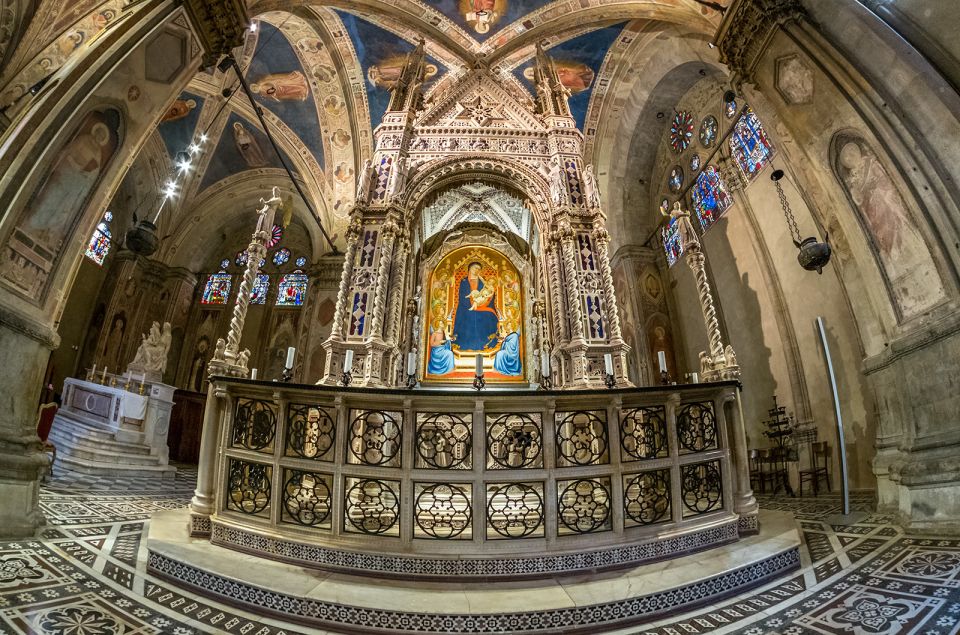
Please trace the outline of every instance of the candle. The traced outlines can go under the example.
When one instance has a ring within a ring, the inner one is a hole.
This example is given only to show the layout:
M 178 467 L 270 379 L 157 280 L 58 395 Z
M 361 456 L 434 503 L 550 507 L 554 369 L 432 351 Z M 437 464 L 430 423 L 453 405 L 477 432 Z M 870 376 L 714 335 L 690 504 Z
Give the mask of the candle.
M 88 375 L 88 380 L 95 380 L 96 374 L 96 364 L 94 364 L 89 376 Z
M 475 372 L 476 376 L 483 376 L 483 367 L 484 359 L 482 354 L 477 354 L 475 358 Z
M 667 369 L 665 353 L 664 351 L 658 351 L 657 354 L 658 356 L 659 368 L 661 372 L 667 372 Z
M 604 355 L 605 373 L 608 375 L 614 375 L 614 370 L 612 354 L 606 353 Z
M 693 384 L 699 383 L 699 374 L 696 372 L 692 373 L 691 374 L 691 380 Z
M 287 355 L 286 359 L 285 368 L 289 369 L 293 369 L 295 355 L 296 351 L 295 347 L 289 347 L 287 351 Z
M 343 366 L 343 372 L 352 372 L 354 354 L 354 350 L 346 350 L 344 355 Z
M 258 371 L 257 368 L 253 368 L 251 371 L 251 379 L 256 380 L 257 378 Z
M 550 364 L 550 355 L 546 352 L 541 353 L 541 373 L 542 377 L 550 377 L 551 373 Z
M 107 367 L 105 366 L 102 372 L 101 380 L 101 384 L 105 385 L 106 383 Z
M 407 357 L 407 375 L 414 375 L 416 372 L 416 355 L 414 351 L 409 351 Z

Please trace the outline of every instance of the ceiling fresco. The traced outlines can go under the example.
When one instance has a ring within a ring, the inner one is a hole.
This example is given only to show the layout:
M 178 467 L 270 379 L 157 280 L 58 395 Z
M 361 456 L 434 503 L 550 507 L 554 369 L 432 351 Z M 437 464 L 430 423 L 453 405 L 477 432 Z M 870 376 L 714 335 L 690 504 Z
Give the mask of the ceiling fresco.
M 472 37 L 480 41 L 484 40 L 515 21 L 549 3 L 549 0 L 426 0 L 428 4 L 445 15 L 462 28 Z
M 407 54 L 414 50 L 415 45 L 395 34 L 350 13 L 336 11 L 350 35 L 364 76 L 372 128 L 375 129 L 380 123 L 389 103 L 390 91 L 403 67 Z M 428 56 L 426 90 L 439 75 L 447 70 L 435 58 Z
M 547 52 L 554 60 L 561 81 L 570 92 L 569 105 L 578 126 L 583 130 L 592 93 L 605 58 L 611 46 L 623 31 L 625 23 L 598 29 L 548 48 Z M 533 80 L 534 60 L 532 57 L 514 69 L 514 74 L 523 80 L 525 86 L 530 90 L 534 90 Z
M 320 123 L 312 90 L 299 58 L 290 43 L 281 31 L 266 21 L 259 21 L 257 47 L 246 71 L 246 78 L 256 101 L 282 119 L 312 151 L 321 168 L 324 162 Z M 350 136 L 342 131 L 341 137 L 345 135 L 346 139 L 333 139 L 342 145 L 350 142 Z
M 195 132 L 205 100 L 199 95 L 185 91 L 177 98 L 162 117 L 158 129 L 170 158 L 175 157 L 178 152 L 185 151 L 194 140 Z
M 270 167 L 282 169 L 282 165 L 269 140 L 259 127 L 236 113 L 231 113 L 205 171 L 198 191 L 201 192 L 211 185 L 240 172 L 251 169 Z M 289 164 L 289 157 L 284 158 Z

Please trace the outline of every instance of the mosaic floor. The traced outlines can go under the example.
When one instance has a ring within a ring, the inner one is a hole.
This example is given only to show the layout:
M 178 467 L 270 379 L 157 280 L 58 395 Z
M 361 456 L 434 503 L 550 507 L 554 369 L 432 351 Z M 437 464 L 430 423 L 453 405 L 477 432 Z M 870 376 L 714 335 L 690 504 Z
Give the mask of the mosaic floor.
M 121 482 L 61 472 L 44 487 L 40 500 L 50 524 L 36 540 L 0 543 L 0 634 L 43 633 L 74 635 L 233 633 L 244 635 L 294 634 L 305 631 L 184 594 L 144 573 L 141 545 L 148 517 L 154 511 L 185 506 L 192 492 L 196 470 L 180 465 L 176 480 L 128 479 Z M 839 496 L 823 495 L 818 498 L 760 498 L 764 507 L 795 512 L 805 541 L 802 571 L 752 593 L 659 623 L 627 630 L 621 633 L 672 635 L 707 633 L 743 633 L 747 635 L 824 633 L 945 635 L 960 632 L 960 540 L 904 535 L 886 516 L 873 513 L 854 525 L 831 525 L 826 520 L 839 510 Z M 854 495 L 852 509 L 871 512 L 872 496 Z

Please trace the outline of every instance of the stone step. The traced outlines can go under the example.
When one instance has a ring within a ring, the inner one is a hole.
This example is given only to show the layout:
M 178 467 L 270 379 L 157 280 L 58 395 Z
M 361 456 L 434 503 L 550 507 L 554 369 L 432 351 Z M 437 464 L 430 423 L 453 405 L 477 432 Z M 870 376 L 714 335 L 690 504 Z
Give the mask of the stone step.
M 62 445 L 74 447 L 85 447 L 93 449 L 104 449 L 114 452 L 136 455 L 149 455 L 151 450 L 149 446 L 116 441 L 112 439 L 104 439 L 97 437 L 88 437 L 85 429 L 79 428 L 70 429 L 63 426 L 59 427 L 55 426 L 51 431 L 49 439 L 56 445 Z
M 68 456 L 76 459 L 89 460 L 110 464 L 117 464 L 134 466 L 145 465 L 158 465 L 158 458 L 154 456 L 141 454 L 130 454 L 123 452 L 118 452 L 84 446 L 57 445 L 58 455 Z
M 103 462 L 92 460 L 74 458 L 69 456 L 62 456 L 58 455 L 54 470 L 65 469 L 90 475 L 142 478 L 152 478 L 173 479 L 177 469 L 171 465 L 128 465 Z
M 54 429 L 58 427 L 59 422 L 63 428 L 63 423 L 67 422 L 71 428 L 82 428 L 87 434 L 87 436 L 101 438 L 108 440 L 112 439 L 115 431 L 111 428 L 94 419 L 80 413 L 62 410 L 57 413 L 53 426 Z

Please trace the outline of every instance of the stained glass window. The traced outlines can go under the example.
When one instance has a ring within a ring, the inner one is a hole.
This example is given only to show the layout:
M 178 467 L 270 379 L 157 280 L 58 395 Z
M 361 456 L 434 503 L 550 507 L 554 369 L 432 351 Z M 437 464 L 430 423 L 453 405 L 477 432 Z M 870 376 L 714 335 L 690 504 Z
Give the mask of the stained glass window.
M 701 145 L 705 148 L 711 147 L 717 139 L 718 129 L 718 121 L 714 116 L 710 115 L 702 121 L 699 132 L 699 140 Z
M 209 276 L 201 299 L 201 303 L 206 304 L 226 304 L 229 298 L 232 281 L 232 276 L 226 272 L 220 271 Z
M 699 154 L 694 154 L 690 162 L 690 168 L 692 173 L 696 173 L 700 169 L 701 165 L 701 158 Z M 690 175 L 693 176 L 693 174 Z
M 296 259 L 295 264 L 298 267 L 304 267 L 307 263 L 307 258 L 302 256 Z
M 98 224 L 93 233 L 84 254 L 98 265 L 102 265 L 109 252 L 110 246 L 111 233 L 109 225 L 113 218 L 112 212 L 107 211 L 104 215 L 103 220 Z
M 673 266 L 683 253 L 683 248 L 680 239 L 677 221 L 671 218 L 667 227 L 661 230 L 664 248 L 669 266 Z
M 285 248 L 280 248 L 273 256 L 272 261 L 275 265 L 279 266 L 284 264 L 289 261 L 290 257 L 290 251 Z
M 223 259 L 220 264 L 220 269 L 225 269 L 229 267 L 230 263 L 229 259 Z
M 302 273 L 293 273 L 284 275 L 280 279 L 276 305 L 281 306 L 302 306 L 306 294 L 308 277 Z
M 732 155 L 735 161 L 745 175 L 751 179 L 759 173 L 773 155 L 773 148 L 760 121 L 752 109 L 748 105 L 741 116 L 736 122 L 729 141 Z
M 680 111 L 675 114 L 670 127 L 670 143 L 672 147 L 678 154 L 687 148 L 693 138 L 695 123 L 693 115 L 686 111 Z
M 725 103 L 724 107 L 725 109 L 725 114 L 728 119 L 732 119 L 736 115 L 737 109 L 737 103 L 735 99 Z
M 704 232 L 714 224 L 732 204 L 732 199 L 722 181 L 719 171 L 712 165 L 708 165 L 698 177 L 692 192 L 693 204 L 701 226 Z
M 234 261 L 236 265 L 241 267 L 246 265 L 248 260 L 248 255 L 246 251 L 239 251 L 236 255 Z
M 262 269 L 265 265 L 266 264 L 266 260 L 263 258 L 262 258 L 259 260 L 258 267 Z
M 272 229 L 271 235 L 266 245 L 268 249 L 273 247 L 277 245 L 280 241 L 282 237 L 283 233 L 283 228 L 278 225 L 274 225 Z
M 265 304 L 269 289 L 269 276 L 266 274 L 259 274 L 254 282 L 250 297 L 251 304 Z
M 674 166 L 669 175 L 668 181 L 669 187 L 672 192 L 678 192 L 682 186 L 684 177 L 682 168 L 679 166 Z

